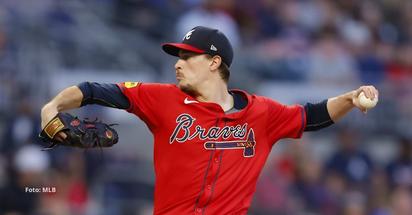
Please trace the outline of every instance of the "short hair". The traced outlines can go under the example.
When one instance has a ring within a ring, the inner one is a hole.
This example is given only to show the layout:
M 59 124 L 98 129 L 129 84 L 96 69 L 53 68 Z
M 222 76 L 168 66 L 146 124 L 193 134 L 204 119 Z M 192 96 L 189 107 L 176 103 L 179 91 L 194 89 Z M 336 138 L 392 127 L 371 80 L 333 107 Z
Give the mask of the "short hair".
M 225 64 L 222 60 L 220 67 L 219 68 L 220 75 L 221 77 L 225 82 L 226 83 L 228 83 L 230 76 L 230 72 L 229 68 L 226 63 Z

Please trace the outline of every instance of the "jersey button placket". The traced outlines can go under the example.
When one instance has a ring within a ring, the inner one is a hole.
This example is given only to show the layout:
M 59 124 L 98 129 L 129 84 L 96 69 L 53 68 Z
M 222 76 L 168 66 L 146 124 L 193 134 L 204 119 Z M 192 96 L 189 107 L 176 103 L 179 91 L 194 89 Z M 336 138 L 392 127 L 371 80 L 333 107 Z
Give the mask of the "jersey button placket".
M 202 208 L 196 208 L 195 210 L 195 214 L 201 214 L 202 212 Z
M 204 207 L 207 207 L 207 204 L 210 203 L 212 195 L 213 188 L 215 181 L 216 180 L 217 180 L 216 176 L 217 176 L 220 163 L 220 159 L 219 159 L 221 152 L 217 150 L 216 149 L 214 157 L 212 158 L 212 162 L 210 168 L 209 174 L 208 174 L 203 192 L 199 202 L 198 207 L 197 209 L 201 209 L 201 212 Z
M 213 161 L 211 169 L 211 174 L 206 186 L 205 194 L 206 194 L 209 199 L 211 197 L 214 184 L 216 183 L 218 171 L 221 164 L 219 158 L 221 154 L 221 151 L 216 151 L 215 156 L 213 159 Z

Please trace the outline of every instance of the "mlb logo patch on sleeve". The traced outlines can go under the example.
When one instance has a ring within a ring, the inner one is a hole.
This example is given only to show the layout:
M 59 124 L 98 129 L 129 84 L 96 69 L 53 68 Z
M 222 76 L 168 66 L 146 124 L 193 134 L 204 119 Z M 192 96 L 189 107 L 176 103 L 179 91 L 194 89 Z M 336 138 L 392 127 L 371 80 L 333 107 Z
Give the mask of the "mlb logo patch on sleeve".
M 124 85 L 126 88 L 131 88 L 135 87 L 140 83 L 138 82 L 125 82 Z

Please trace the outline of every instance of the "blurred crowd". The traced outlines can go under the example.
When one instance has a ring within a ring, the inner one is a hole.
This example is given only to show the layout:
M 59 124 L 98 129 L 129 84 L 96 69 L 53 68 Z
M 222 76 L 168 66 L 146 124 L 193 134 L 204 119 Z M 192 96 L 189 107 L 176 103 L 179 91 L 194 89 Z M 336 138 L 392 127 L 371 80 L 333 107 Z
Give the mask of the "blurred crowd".
M 277 94 L 261 90 L 263 85 L 310 86 L 310 88 L 331 90 L 344 88 L 350 90 L 362 84 L 375 84 L 380 91 L 380 104 L 366 116 L 373 124 L 361 123 L 365 116 L 353 114 L 341 124 L 314 134 L 305 134 L 304 140 L 280 142 L 276 145 L 258 183 L 250 214 L 278 214 L 407 215 L 412 213 L 412 86 L 412 1 L 397 0 L 157 0 L 0 0 L 0 214 L 151 214 L 153 191 L 153 181 L 141 175 L 154 175 L 148 159 L 126 155 L 127 150 L 81 150 L 60 147 L 49 151 L 40 151 L 46 145 L 36 137 L 40 130 L 40 110 L 43 104 L 53 96 L 52 77 L 60 71 L 70 74 L 80 70 L 92 70 L 102 74 L 156 74 L 153 81 L 174 82 L 173 64 L 174 60 L 161 52 L 160 43 L 170 41 L 179 41 L 188 30 L 197 25 L 203 25 L 220 29 L 229 37 L 235 49 L 235 57 L 230 85 L 260 94 Z M 122 138 L 120 143 L 147 144 L 133 138 Z M 49 187 L 51 192 L 29 192 L 27 189 Z M 309 90 L 302 95 L 311 95 Z M 104 117 L 105 111 L 98 113 Z
M 257 186 L 257 191 L 252 211 L 256 214 L 328 214 L 359 215 L 367 214 L 374 215 L 406 215 L 412 212 L 412 197 L 411 193 L 412 171 L 411 160 L 412 152 L 412 140 L 405 138 L 400 138 L 393 143 L 398 145 L 397 150 L 392 158 L 383 163 L 373 158 L 364 146 L 365 140 L 360 137 L 360 133 L 348 128 L 341 128 L 331 142 L 338 148 L 325 159 L 318 158 L 310 147 L 316 139 L 309 140 L 296 144 L 288 144 L 284 150 L 272 160 Z

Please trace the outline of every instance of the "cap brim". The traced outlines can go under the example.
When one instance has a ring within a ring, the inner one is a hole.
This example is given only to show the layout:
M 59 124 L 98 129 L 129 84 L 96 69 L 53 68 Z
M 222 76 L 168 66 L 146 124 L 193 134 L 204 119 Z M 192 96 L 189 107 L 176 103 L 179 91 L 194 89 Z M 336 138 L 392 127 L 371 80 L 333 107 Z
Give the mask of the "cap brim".
M 188 44 L 180 43 L 164 43 L 166 44 L 162 44 L 162 49 L 167 53 L 174 56 L 179 56 L 179 51 L 182 50 L 201 54 L 206 52 L 205 51 Z

